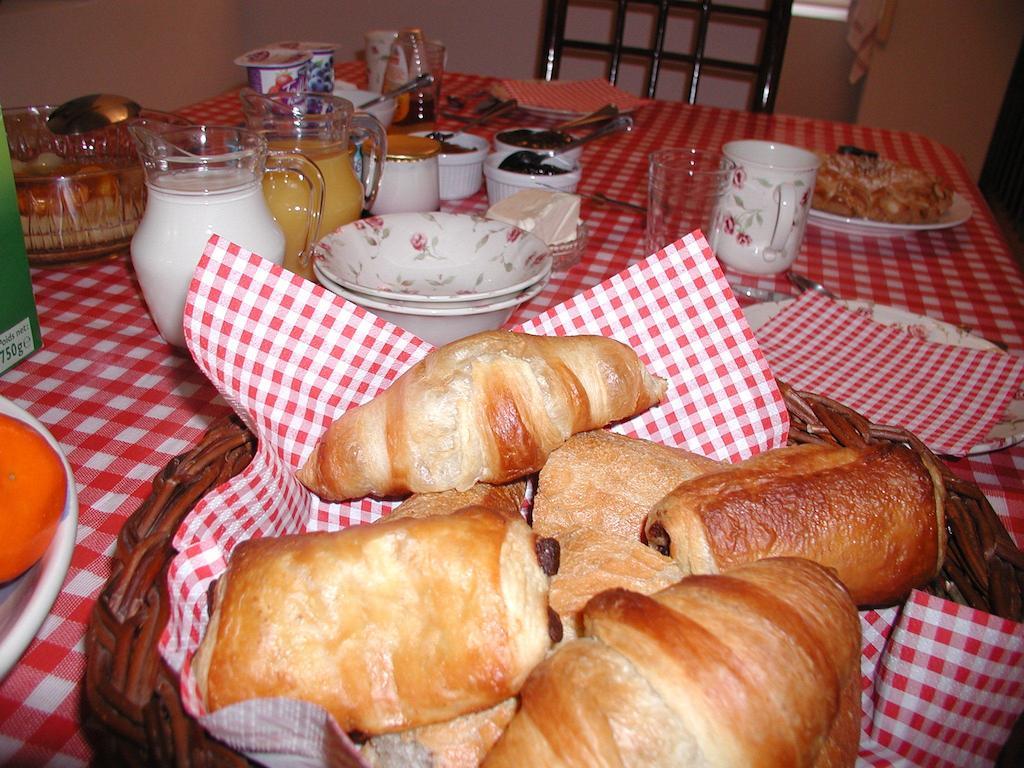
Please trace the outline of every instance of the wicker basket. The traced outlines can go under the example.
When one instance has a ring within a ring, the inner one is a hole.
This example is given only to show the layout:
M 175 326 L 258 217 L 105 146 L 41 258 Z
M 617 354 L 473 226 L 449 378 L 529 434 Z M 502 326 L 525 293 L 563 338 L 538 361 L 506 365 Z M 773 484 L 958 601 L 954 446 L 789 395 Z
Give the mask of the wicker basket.
M 255 440 L 238 419 L 228 418 L 214 425 L 195 448 L 175 459 L 155 478 L 150 496 L 127 521 L 118 538 L 111 576 L 100 596 L 86 636 L 85 722 L 99 763 L 157 766 L 227 766 L 248 764 L 244 758 L 210 736 L 183 710 L 178 693 L 178 679 L 156 650 L 168 613 L 166 570 L 174 552 L 170 543 L 183 518 L 205 494 L 243 469 L 252 458 Z M 1018 621 L 1024 620 L 1024 559 L 983 494 L 974 486 L 955 478 L 941 463 L 948 494 L 947 514 L 949 543 L 946 563 L 940 576 L 926 588 L 936 595 Z M 781 385 L 791 419 L 790 443 L 812 442 L 856 446 L 887 441 L 905 443 L 921 453 L 929 450 L 906 431 L 873 425 L 857 413 L 826 398 L 794 391 Z M 1004 756 L 1004 765 L 1021 765 L 1018 734 L 1015 730 L 1013 756 Z

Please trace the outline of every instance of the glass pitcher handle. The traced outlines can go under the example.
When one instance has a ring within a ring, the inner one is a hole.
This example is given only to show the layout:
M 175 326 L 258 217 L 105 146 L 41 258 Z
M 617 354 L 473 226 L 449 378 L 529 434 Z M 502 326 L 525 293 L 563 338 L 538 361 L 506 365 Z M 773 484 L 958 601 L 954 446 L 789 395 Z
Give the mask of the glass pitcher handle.
M 324 184 L 323 176 L 318 166 L 308 157 L 301 153 L 278 150 L 269 150 L 266 170 L 291 171 L 297 174 L 309 190 L 308 207 L 310 215 L 307 219 L 306 234 L 302 251 L 299 257 L 300 264 L 304 267 L 308 266 L 311 260 L 313 248 L 319 239 L 319 227 L 323 210 Z
M 356 170 L 364 192 L 363 210 L 370 210 L 378 193 L 387 151 L 386 131 L 378 120 L 370 114 L 358 113 L 352 117 L 350 134 L 351 142 L 355 147 L 358 160 Z M 369 152 L 366 145 L 370 143 Z

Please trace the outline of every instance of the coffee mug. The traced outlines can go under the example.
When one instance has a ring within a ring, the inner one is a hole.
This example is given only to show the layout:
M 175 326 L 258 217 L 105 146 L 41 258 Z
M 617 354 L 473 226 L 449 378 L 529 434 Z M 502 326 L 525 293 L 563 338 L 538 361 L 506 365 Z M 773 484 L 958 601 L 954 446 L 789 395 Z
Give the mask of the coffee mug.
M 775 142 L 756 140 L 741 140 L 727 143 L 723 148 L 723 156 L 733 164 L 729 180 L 717 200 L 711 230 L 710 245 L 722 263 L 740 272 L 763 275 L 779 273 L 788 269 L 796 259 L 803 239 L 820 159 L 808 150 Z

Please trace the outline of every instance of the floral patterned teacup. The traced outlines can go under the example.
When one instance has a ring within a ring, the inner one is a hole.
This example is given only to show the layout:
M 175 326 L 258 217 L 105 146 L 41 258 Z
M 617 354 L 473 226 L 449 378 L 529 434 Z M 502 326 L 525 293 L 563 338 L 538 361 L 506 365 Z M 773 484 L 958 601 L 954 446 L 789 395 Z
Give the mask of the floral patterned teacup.
M 726 143 L 722 155 L 734 164 L 728 183 L 719 195 L 710 231 L 710 244 L 719 260 L 732 269 L 753 274 L 774 274 L 787 270 L 797 258 L 803 238 L 820 159 L 814 153 L 797 147 L 768 141 L 743 140 Z

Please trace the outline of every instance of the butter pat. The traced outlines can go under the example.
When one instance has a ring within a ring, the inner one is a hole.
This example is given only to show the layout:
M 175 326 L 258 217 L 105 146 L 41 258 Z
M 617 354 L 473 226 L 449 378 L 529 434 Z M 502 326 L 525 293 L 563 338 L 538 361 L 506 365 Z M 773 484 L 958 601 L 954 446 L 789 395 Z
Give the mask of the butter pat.
M 576 238 L 580 217 L 580 197 L 574 194 L 536 189 L 524 189 L 494 204 L 487 212 L 487 218 L 513 225 L 530 232 L 544 241 L 548 246 L 572 241 Z

